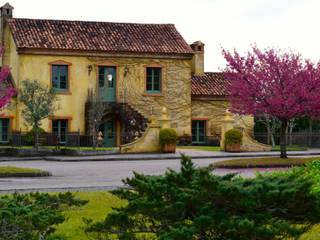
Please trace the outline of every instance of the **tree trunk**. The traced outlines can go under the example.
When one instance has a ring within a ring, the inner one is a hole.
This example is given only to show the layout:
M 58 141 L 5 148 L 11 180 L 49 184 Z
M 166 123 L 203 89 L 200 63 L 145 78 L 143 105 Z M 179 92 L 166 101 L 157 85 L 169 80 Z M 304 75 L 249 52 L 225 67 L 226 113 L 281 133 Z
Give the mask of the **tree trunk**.
M 312 120 L 310 117 L 309 121 L 308 136 L 308 147 L 311 147 L 312 143 Z
M 37 126 L 35 129 L 35 139 L 34 144 L 35 142 L 35 148 L 37 152 L 39 148 L 39 130 Z
M 286 149 L 287 141 L 287 133 L 288 121 L 287 119 L 283 119 L 281 120 L 280 137 L 280 158 L 287 158 L 287 153 Z
M 272 149 L 276 149 L 275 148 L 276 143 L 275 145 L 274 133 L 272 132 L 270 137 L 271 139 L 271 140 Z
M 93 143 L 92 141 L 93 145 L 93 150 L 96 150 L 97 142 L 97 136 L 96 125 L 93 130 L 93 135 L 92 133 L 93 137 Z
M 292 144 L 293 140 L 292 135 L 293 129 L 295 125 L 295 120 L 294 118 L 292 119 L 288 122 L 287 130 L 288 140 L 289 138 L 288 143 L 289 144 L 287 145 L 292 146 L 293 142 Z
M 271 129 L 269 124 L 268 123 L 266 127 L 267 131 L 267 144 L 270 145 L 270 141 L 272 136 L 271 137 L 272 133 L 271 135 Z

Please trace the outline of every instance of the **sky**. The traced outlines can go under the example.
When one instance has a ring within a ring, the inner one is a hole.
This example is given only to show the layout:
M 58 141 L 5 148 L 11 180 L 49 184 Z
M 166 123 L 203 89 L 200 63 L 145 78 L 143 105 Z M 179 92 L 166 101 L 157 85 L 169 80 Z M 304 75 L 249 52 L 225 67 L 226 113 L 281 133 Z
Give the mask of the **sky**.
M 116 22 L 159 23 L 173 23 L 181 34 L 189 44 L 195 41 L 200 40 L 205 43 L 205 71 L 219 71 L 223 69 L 226 63 L 221 54 L 221 49 L 233 50 L 234 48 L 243 53 L 249 49 L 251 44 L 257 44 L 259 48 L 275 47 L 300 53 L 305 57 L 317 62 L 320 58 L 320 35 L 319 31 L 320 15 L 320 0 L 314 0 L 156 0 L 77 0 L 10 0 L 9 3 L 14 7 L 13 16 L 23 18 L 57 19 Z

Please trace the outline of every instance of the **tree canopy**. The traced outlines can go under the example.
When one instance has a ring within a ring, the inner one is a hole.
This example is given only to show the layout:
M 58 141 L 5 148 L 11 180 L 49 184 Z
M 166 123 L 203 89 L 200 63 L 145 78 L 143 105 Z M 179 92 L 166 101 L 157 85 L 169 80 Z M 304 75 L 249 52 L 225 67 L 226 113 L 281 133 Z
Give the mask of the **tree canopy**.
M 221 51 L 227 62 L 227 66 L 224 74 L 229 83 L 227 87 L 232 112 L 242 114 L 262 115 L 266 114 L 270 116 L 275 117 L 281 121 L 281 156 L 286 158 L 286 130 L 289 120 L 295 118 L 309 116 L 316 117 L 320 116 L 320 63 L 316 64 L 298 54 L 291 52 L 284 52 L 278 49 L 269 48 L 265 50 L 261 50 L 254 45 L 251 50 L 245 55 L 241 55 L 235 50 L 232 52 L 225 50 Z

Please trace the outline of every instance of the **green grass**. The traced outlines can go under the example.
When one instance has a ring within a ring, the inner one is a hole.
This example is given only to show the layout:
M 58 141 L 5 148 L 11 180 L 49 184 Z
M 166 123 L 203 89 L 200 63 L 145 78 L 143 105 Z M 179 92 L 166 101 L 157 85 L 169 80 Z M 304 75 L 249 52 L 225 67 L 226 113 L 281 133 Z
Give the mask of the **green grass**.
M 299 239 L 300 240 L 319 240 L 320 238 L 320 225 L 315 225 L 310 231 L 302 235 Z
M 85 226 L 81 218 L 90 218 L 94 220 L 103 220 L 106 216 L 110 212 L 112 207 L 117 207 L 125 205 L 125 201 L 120 199 L 108 192 L 78 192 L 74 194 L 79 198 L 89 200 L 89 203 L 84 206 L 80 208 L 74 208 L 69 210 L 64 213 L 68 219 L 62 224 L 57 226 L 57 234 L 65 236 L 69 240 L 88 240 L 83 230 L 84 226 Z M 302 236 L 299 240 L 316 240 L 320 239 L 320 225 L 316 225 L 307 233 Z
M 192 150 L 205 151 L 220 151 L 220 147 L 218 146 L 177 146 L 178 151 L 180 149 L 188 149 Z
M 50 176 L 51 174 L 49 172 L 43 171 L 39 169 L 29 168 L 23 168 L 8 166 L 3 166 L 1 167 L 0 168 L 0 177 L 35 177 L 46 176 Z
M 177 146 L 177 149 L 186 149 L 202 151 L 221 151 L 220 146 Z M 308 149 L 305 147 L 301 147 L 293 145 L 294 146 L 289 146 L 287 147 L 287 151 L 305 151 Z M 280 146 L 278 145 L 276 145 L 274 149 L 271 151 L 280 151 Z
M 305 151 L 309 148 L 303 147 L 301 147 L 294 145 L 290 146 L 287 146 L 287 151 Z M 274 149 L 271 150 L 273 151 L 280 151 L 280 146 L 278 145 L 276 145 Z
M 77 150 L 86 151 L 93 151 L 93 148 L 91 147 L 75 147 L 61 146 L 58 148 L 63 149 Z M 32 149 L 35 147 L 33 146 L 10 146 L 0 145 L 0 148 L 8 148 L 25 149 Z M 98 147 L 94 150 L 113 150 L 117 148 L 109 147 Z M 56 146 L 39 146 L 39 149 L 56 149 Z
M 73 208 L 65 211 L 65 215 L 68 219 L 62 224 L 57 226 L 56 234 L 65 236 L 69 240 L 86 240 L 88 239 L 85 234 L 83 229 L 85 225 L 84 224 L 82 219 L 87 218 L 95 220 L 103 220 L 106 216 L 110 212 L 112 207 L 119 207 L 124 205 L 125 201 L 120 199 L 108 192 L 76 192 L 75 196 L 80 198 L 84 200 L 90 200 L 87 204 L 82 207 L 78 208 Z
M 300 166 L 304 164 L 309 161 L 318 160 L 320 159 L 319 157 L 303 158 L 290 158 L 284 159 L 276 157 L 270 157 L 266 158 L 261 158 L 239 159 L 235 159 L 220 161 L 210 165 L 210 168 L 255 168 L 262 167 L 260 168 L 267 167 L 285 167 Z

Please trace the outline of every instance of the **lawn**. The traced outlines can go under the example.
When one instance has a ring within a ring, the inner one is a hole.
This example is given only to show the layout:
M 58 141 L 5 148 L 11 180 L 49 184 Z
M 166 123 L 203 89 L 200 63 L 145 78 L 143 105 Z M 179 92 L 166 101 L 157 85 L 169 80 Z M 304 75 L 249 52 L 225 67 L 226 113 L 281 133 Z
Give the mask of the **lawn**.
M 96 220 L 103 220 L 110 211 L 112 207 L 117 207 L 125 205 L 125 201 L 121 200 L 115 196 L 108 192 L 78 192 L 74 194 L 79 198 L 89 200 L 89 203 L 84 206 L 80 208 L 74 208 L 65 212 L 66 216 L 68 219 L 67 221 L 57 227 L 57 234 L 66 236 L 68 240 L 88 240 L 88 239 L 83 230 L 84 226 L 85 226 L 81 218 L 90 218 Z M 320 239 L 320 225 L 317 225 L 309 232 L 303 235 L 299 240 L 316 240 Z
M 94 150 L 93 147 L 75 147 L 63 146 L 59 146 L 59 149 L 77 150 L 86 151 L 100 151 L 113 150 L 117 149 L 118 148 L 110 147 L 96 147 L 96 149 Z M 7 148 L 24 149 L 32 149 L 35 147 L 33 146 L 13 146 L 15 147 L 3 145 L 1 147 L 0 145 L 0 149 L 3 148 Z M 58 147 L 54 146 L 40 146 L 39 149 L 55 149 Z
M 287 146 L 287 151 L 305 151 L 309 148 L 304 147 L 296 146 L 297 145 L 293 145 L 291 146 Z M 276 145 L 274 149 L 271 150 L 273 151 L 280 151 L 280 146 L 278 145 Z
M 112 207 L 118 207 L 124 205 L 125 201 L 121 200 L 115 196 L 108 192 L 75 192 L 75 196 L 85 200 L 90 200 L 87 204 L 82 207 L 78 208 L 73 208 L 65 212 L 67 219 L 65 222 L 57 227 L 57 234 L 65 236 L 69 240 L 88 240 L 83 230 L 84 226 L 85 226 L 82 219 L 85 218 L 96 220 L 103 220 L 110 211 Z
M 43 171 L 39 169 L 29 168 L 23 168 L 8 166 L 1 166 L 0 169 L 0 178 L 3 177 L 40 177 L 49 176 L 52 174 L 46 171 Z
M 177 149 L 186 149 L 202 151 L 221 151 L 220 146 L 177 146 Z M 294 146 L 287 146 L 287 151 L 305 151 L 308 149 L 305 147 L 301 147 L 293 145 Z M 278 145 L 276 145 L 274 149 L 271 151 L 280 151 L 280 146 Z
M 199 151 L 220 151 L 220 146 L 177 146 L 177 150 L 182 149 L 198 150 Z
M 277 157 L 270 157 L 266 158 L 261 158 L 239 159 L 235 159 L 220 161 L 210 165 L 211 168 L 250 168 L 277 167 L 286 167 L 299 166 L 303 165 L 309 161 L 318 160 L 320 159 L 319 157 L 303 158 L 290 158 L 284 159 Z

